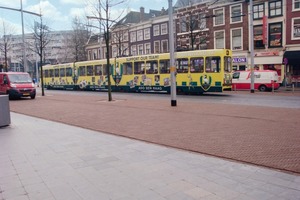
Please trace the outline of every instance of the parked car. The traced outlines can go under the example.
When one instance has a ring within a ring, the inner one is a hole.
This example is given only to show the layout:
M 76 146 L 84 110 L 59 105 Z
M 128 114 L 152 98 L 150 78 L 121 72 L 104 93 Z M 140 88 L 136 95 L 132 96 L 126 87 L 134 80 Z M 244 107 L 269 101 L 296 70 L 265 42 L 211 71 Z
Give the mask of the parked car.
M 5 94 L 9 95 L 9 99 L 25 97 L 29 97 L 32 99 L 34 99 L 36 95 L 36 91 L 35 86 L 29 74 L 24 72 L 0 72 L 0 94 Z
M 276 90 L 280 87 L 278 75 L 276 71 L 270 70 L 255 70 L 254 73 L 254 89 L 256 90 L 263 91 L 272 90 L 272 89 Z M 232 86 L 233 90 L 250 90 L 251 88 L 251 71 L 237 71 L 233 73 Z

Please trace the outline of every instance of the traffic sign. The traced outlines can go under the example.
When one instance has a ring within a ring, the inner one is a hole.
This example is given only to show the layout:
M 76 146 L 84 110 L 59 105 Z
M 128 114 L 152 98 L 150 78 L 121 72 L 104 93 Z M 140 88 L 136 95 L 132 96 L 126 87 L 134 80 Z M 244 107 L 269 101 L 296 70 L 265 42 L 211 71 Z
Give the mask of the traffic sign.
M 288 63 L 288 58 L 284 58 L 283 60 L 283 64 L 287 65 Z

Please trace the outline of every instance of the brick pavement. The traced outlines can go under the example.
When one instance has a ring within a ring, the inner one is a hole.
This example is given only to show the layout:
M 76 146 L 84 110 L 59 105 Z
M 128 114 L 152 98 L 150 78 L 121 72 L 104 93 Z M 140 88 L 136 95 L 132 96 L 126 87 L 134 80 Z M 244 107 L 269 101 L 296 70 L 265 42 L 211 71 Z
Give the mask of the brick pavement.
M 139 98 L 117 99 L 111 102 L 106 101 L 106 96 L 91 96 L 71 95 L 67 94 L 58 94 L 41 97 L 37 97 L 34 101 L 27 99 L 15 101 L 10 101 L 10 110 L 15 112 L 99 131 L 149 142 L 229 159 L 296 173 L 300 173 L 300 134 L 298 128 L 300 109 L 276 108 L 257 106 L 229 105 L 219 104 L 190 102 L 184 104 L 178 103 L 177 107 L 171 107 L 169 101 L 150 98 Z

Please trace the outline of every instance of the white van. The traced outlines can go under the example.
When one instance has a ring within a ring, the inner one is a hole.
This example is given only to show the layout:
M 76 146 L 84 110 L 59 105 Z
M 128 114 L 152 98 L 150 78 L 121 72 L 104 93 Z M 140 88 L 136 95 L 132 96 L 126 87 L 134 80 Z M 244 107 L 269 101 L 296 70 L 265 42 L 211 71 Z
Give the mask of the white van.
M 272 90 L 272 89 L 276 90 L 280 87 L 278 75 L 276 71 L 270 70 L 255 70 L 254 73 L 254 89 L 257 90 L 263 91 Z M 237 71 L 233 73 L 232 86 L 233 90 L 250 90 L 251 88 L 251 71 Z

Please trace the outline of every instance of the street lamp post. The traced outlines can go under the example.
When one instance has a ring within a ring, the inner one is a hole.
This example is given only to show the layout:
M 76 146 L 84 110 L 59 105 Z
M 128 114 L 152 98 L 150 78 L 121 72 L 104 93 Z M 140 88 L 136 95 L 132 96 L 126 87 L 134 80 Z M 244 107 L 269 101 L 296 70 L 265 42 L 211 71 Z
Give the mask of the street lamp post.
M 22 0 L 20 0 L 21 10 L 21 14 L 22 30 L 22 34 L 23 52 L 22 51 L 23 55 L 23 62 L 24 72 L 27 72 L 28 69 L 27 68 L 26 53 L 25 37 L 24 28 L 24 24 L 23 13 L 23 9 Z
M 254 44 L 253 21 L 253 0 L 250 0 L 250 48 L 251 64 L 250 68 L 251 70 L 251 81 L 250 92 L 253 93 L 254 93 Z
M 176 72 L 176 68 L 174 54 L 174 40 L 173 21 L 173 11 L 172 0 L 168 0 L 169 6 L 168 10 L 169 18 L 169 36 L 170 62 L 170 67 L 171 85 L 171 106 L 177 106 L 176 95 L 176 78 L 175 74 Z
M 26 12 L 24 13 L 35 15 L 41 17 L 41 15 L 36 13 L 24 10 L 23 9 L 22 0 L 20 0 L 21 8 L 19 9 L 12 8 L 0 6 L 0 9 L 5 9 L 21 12 L 22 29 L 22 36 L 23 48 L 22 46 L 23 52 L 22 51 L 23 55 L 24 69 L 23 71 L 26 71 L 27 69 L 26 55 L 25 44 L 24 26 L 23 13 Z

